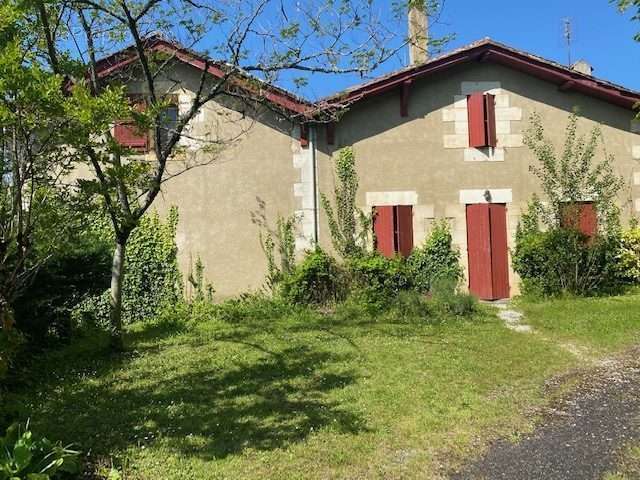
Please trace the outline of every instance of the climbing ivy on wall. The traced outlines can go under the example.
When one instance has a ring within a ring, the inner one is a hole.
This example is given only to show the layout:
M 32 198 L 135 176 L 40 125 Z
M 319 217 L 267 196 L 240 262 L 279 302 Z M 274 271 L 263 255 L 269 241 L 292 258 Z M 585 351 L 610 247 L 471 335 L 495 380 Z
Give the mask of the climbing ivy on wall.
M 141 220 L 138 228 L 134 230 L 127 246 L 125 275 L 123 283 L 123 320 L 127 323 L 147 319 L 156 315 L 162 306 L 172 304 L 181 299 L 183 287 L 177 261 L 177 247 L 175 238 L 178 221 L 178 209 L 172 206 L 164 222 L 156 212 L 144 216 Z M 109 310 L 109 292 L 105 290 L 103 294 L 85 299 L 74 311 L 74 316 L 77 322 L 89 321 L 107 325 Z M 102 230 L 105 235 L 113 235 L 106 223 L 94 227 Z

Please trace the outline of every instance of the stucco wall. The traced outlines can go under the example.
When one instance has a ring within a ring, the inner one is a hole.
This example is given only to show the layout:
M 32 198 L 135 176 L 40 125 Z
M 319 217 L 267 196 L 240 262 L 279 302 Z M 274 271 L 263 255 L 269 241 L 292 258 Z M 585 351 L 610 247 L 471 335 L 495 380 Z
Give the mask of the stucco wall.
M 219 299 L 260 288 L 265 283 L 266 261 L 259 241 L 260 223 L 266 222 L 266 227 L 274 228 L 278 215 L 287 216 L 297 213 L 304 218 L 303 203 L 304 186 L 300 186 L 307 163 L 308 150 L 300 149 L 298 130 L 288 121 L 269 111 L 247 105 L 222 105 L 218 102 L 209 102 L 195 118 L 180 145 L 181 153 L 171 160 L 168 169 L 170 174 L 181 173 L 163 184 L 161 193 L 153 207 L 162 213 L 173 205 L 178 206 L 179 214 L 177 241 L 181 268 L 186 277 L 198 257 L 204 262 L 206 279 L 214 284 Z M 159 82 L 160 90 L 177 95 L 181 112 L 189 108 L 200 74 L 189 67 L 181 66 L 168 73 L 164 81 Z M 132 83 L 129 88 L 130 93 L 144 93 L 139 84 Z M 302 238 L 297 241 L 303 246 L 307 240 Z
M 410 198 L 414 205 L 414 244 L 420 244 L 424 239 L 434 218 L 448 218 L 452 224 L 455 242 L 461 250 L 465 269 L 467 261 L 465 203 L 474 203 L 487 188 L 496 203 L 507 203 L 511 247 L 521 211 L 538 187 L 537 181 L 529 172 L 529 166 L 534 160 L 527 148 L 522 145 L 522 133 L 532 112 L 539 112 L 549 135 L 558 146 L 562 145 L 568 115 L 576 106 L 583 118 L 580 128 L 584 133 L 597 124 L 601 125 L 608 153 L 616 157 L 615 168 L 628 182 L 628 187 L 621 194 L 619 201 L 625 218 L 640 208 L 640 136 L 631 122 L 632 112 L 575 92 L 560 92 L 556 86 L 504 67 L 488 63 L 475 63 L 456 68 L 426 80 L 414 82 L 410 95 L 408 117 L 400 117 L 400 91 L 360 102 L 344 115 L 335 130 L 335 145 L 326 145 L 324 129 L 319 128 L 318 176 L 320 191 L 331 192 L 333 185 L 333 167 L 331 155 L 342 146 L 353 145 L 356 156 L 360 183 L 358 203 L 368 209 L 383 197 L 391 201 Z M 496 94 L 496 112 L 498 132 L 498 148 L 492 152 L 471 151 L 467 147 L 465 94 L 473 90 L 481 90 Z M 320 243 L 330 249 L 330 240 L 325 217 L 321 214 Z M 510 272 L 511 293 L 517 293 L 518 279 Z

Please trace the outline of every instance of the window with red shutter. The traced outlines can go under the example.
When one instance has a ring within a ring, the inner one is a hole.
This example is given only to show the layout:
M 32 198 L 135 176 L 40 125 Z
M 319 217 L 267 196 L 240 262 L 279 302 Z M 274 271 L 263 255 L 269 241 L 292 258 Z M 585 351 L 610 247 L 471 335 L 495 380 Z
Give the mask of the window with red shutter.
M 378 252 L 387 257 L 392 257 L 398 253 L 405 257 L 411 254 L 413 247 L 413 223 L 412 206 L 400 205 L 402 206 L 379 206 L 373 208 L 374 222 L 375 247 Z
M 495 111 L 495 96 L 491 94 L 484 94 L 481 92 L 476 92 L 467 96 L 468 121 L 469 139 L 469 146 L 474 148 L 491 147 L 495 147 L 497 143 Z
M 594 237 L 597 233 L 597 213 L 593 202 L 578 202 L 574 203 L 568 203 L 562 206 L 560 222 L 563 228 L 571 228 L 579 231 L 588 237 Z
M 149 136 L 148 132 L 141 132 L 132 121 L 122 121 L 117 123 L 114 128 L 114 139 L 121 145 L 140 152 L 144 152 L 148 151 L 149 143 Z M 138 111 L 144 111 L 146 107 L 145 100 L 138 97 L 131 97 L 134 108 Z

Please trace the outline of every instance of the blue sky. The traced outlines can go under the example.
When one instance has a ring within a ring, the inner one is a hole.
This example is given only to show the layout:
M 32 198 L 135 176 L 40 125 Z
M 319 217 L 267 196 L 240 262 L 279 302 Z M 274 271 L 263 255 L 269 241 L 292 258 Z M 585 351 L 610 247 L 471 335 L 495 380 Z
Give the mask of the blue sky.
M 567 48 L 562 34 L 564 18 L 570 18 L 573 32 L 572 59 L 585 59 L 593 65 L 597 77 L 640 91 L 640 44 L 633 40 L 634 33 L 640 29 L 640 22 L 630 22 L 630 15 L 620 14 L 615 7 L 605 0 L 445 0 L 444 11 L 438 24 L 432 25 L 432 29 L 437 36 L 453 32 L 456 37 L 445 50 L 456 48 L 484 37 L 489 37 L 514 47 L 564 64 L 568 62 Z M 317 76 L 309 78 L 310 84 L 304 93 L 310 97 L 321 97 L 362 81 L 359 77 L 350 76 Z M 374 73 L 380 74 L 402 67 L 404 59 L 396 58 Z

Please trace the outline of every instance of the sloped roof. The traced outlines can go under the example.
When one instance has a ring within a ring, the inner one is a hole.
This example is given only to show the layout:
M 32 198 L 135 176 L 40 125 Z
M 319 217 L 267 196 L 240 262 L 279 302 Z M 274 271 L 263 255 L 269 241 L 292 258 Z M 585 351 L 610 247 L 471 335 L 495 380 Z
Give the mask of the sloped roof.
M 399 87 L 404 83 L 427 77 L 465 63 L 476 62 L 491 62 L 504 65 L 557 85 L 563 91 L 576 91 L 630 109 L 640 100 L 640 92 L 579 72 L 559 63 L 512 48 L 489 38 L 485 38 L 423 63 L 398 70 L 365 83 L 351 87 L 343 91 L 320 100 L 318 103 L 322 109 L 341 104 L 352 104 L 369 97 L 374 96 Z
M 145 48 L 153 52 L 165 53 L 177 60 L 201 70 L 206 70 L 215 77 L 222 78 L 228 73 L 229 66 L 223 63 L 214 61 L 194 51 L 166 39 L 159 35 L 155 35 L 144 40 Z M 244 84 L 236 78 L 238 86 L 242 87 L 259 85 L 259 94 L 268 101 L 294 114 L 303 114 L 312 109 L 312 104 L 304 99 L 286 90 L 263 81 L 235 67 L 236 75 L 248 81 Z M 138 61 L 139 57 L 134 46 L 130 46 L 98 61 L 96 74 L 101 78 L 113 75 Z
M 512 48 L 489 38 L 485 38 L 423 63 L 398 70 L 324 98 L 316 102 L 310 102 L 286 90 L 264 82 L 240 70 L 241 76 L 260 85 L 260 94 L 269 101 L 295 115 L 311 118 L 325 111 L 352 105 L 362 100 L 400 87 L 407 82 L 412 82 L 466 63 L 477 62 L 492 62 L 506 66 L 557 85 L 561 91 L 576 91 L 631 110 L 640 100 L 640 92 L 579 72 L 559 63 Z M 175 59 L 201 70 L 206 70 L 219 79 L 225 75 L 227 64 L 213 61 L 204 56 L 160 36 L 153 36 L 145 40 L 147 49 L 172 55 Z M 103 77 L 112 75 L 139 60 L 135 48 L 131 46 L 98 61 L 98 76 Z

